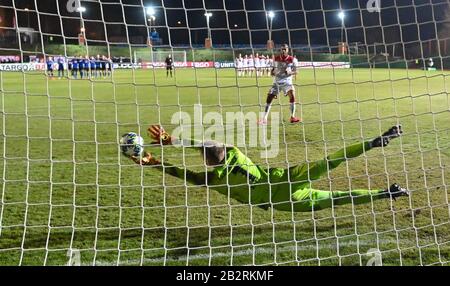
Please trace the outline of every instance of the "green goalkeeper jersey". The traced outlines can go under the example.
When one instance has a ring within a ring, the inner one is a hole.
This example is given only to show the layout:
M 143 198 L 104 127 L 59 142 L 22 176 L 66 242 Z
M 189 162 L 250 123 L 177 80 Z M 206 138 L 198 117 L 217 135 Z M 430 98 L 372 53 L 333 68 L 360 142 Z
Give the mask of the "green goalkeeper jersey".
M 224 165 L 214 168 L 214 170 L 208 173 L 207 180 L 208 180 L 207 185 L 222 193 L 245 203 L 251 202 L 253 204 L 266 203 L 270 201 L 270 186 L 268 182 L 270 171 L 255 164 L 237 148 L 233 147 L 227 149 Z
M 254 204 L 265 208 L 268 203 L 273 203 L 288 202 L 292 200 L 292 195 L 301 190 L 308 189 L 311 187 L 311 181 L 313 178 L 327 170 L 326 160 L 298 166 L 290 169 L 278 168 L 264 168 L 254 163 L 236 147 L 227 148 L 227 156 L 223 165 L 215 168 L 212 172 L 209 172 L 207 185 L 224 194 L 236 199 L 241 202 Z

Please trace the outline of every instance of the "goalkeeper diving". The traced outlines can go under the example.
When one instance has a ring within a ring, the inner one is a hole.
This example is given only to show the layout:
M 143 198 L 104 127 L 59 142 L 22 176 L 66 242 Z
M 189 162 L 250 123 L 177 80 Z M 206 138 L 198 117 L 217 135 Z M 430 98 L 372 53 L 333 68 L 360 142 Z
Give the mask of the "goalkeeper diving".
M 254 163 L 236 147 L 212 141 L 200 141 L 175 138 L 166 132 L 161 126 L 153 125 L 148 130 L 150 137 L 160 144 L 167 145 L 173 145 L 194 146 L 200 150 L 206 165 L 212 169 L 206 172 L 195 172 L 186 168 L 180 168 L 169 163 L 160 161 L 149 153 L 144 151 L 143 157 L 130 157 L 135 163 L 143 165 L 152 165 L 164 172 L 198 186 L 207 186 L 242 203 L 254 205 L 266 209 L 270 206 L 277 210 L 285 211 L 306 212 L 330 208 L 337 205 L 370 203 L 374 200 L 385 199 L 395 199 L 401 196 L 409 196 L 409 191 L 401 187 L 397 184 L 393 184 L 387 189 L 370 190 L 364 189 L 356 189 L 349 191 L 328 191 L 313 189 L 311 183 L 349 159 L 357 157 L 374 148 L 386 147 L 392 139 L 398 138 L 403 133 L 401 125 L 394 126 L 375 139 L 352 145 L 338 151 L 319 161 L 302 164 L 288 168 L 265 168 Z

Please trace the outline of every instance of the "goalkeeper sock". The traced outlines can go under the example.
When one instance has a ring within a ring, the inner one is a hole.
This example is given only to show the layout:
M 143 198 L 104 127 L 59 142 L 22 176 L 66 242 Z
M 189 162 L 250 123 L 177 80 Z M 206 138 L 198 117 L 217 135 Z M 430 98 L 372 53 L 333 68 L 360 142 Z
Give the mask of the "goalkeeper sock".
M 296 107 L 295 103 L 290 103 L 290 107 L 291 117 L 295 117 Z
M 265 111 L 264 118 L 262 119 L 267 120 L 271 107 L 271 104 L 267 104 L 265 108 Z

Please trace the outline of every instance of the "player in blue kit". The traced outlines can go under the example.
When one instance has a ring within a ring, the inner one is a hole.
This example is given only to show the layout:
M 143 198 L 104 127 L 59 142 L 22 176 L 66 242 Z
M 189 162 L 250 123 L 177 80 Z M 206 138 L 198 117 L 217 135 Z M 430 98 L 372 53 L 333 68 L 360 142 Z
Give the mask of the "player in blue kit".
M 113 64 L 113 60 L 112 62 L 111 58 L 107 58 L 107 76 L 110 77 L 112 76 Z
M 78 60 L 79 64 L 79 70 L 80 78 L 83 79 L 84 77 L 84 69 L 85 63 L 83 58 L 81 57 L 80 56 Z
M 52 77 L 54 76 L 53 72 L 53 68 L 54 62 L 52 57 L 48 57 L 46 62 L 47 66 L 47 76 Z
M 79 60 L 77 58 L 73 58 L 75 59 L 72 59 L 72 77 L 75 79 L 77 79 L 78 75 L 79 65 Z
M 58 77 L 60 80 L 63 76 L 64 78 L 65 73 L 64 68 L 65 61 L 63 57 L 59 57 L 57 61 L 58 65 Z
M 90 67 L 90 74 L 92 78 L 96 78 L 97 77 L 96 66 L 96 62 L 94 57 L 91 57 L 89 61 Z
M 106 76 L 106 57 L 104 56 L 103 55 L 100 62 L 101 64 L 101 72 L 104 79 Z
M 100 55 L 97 55 L 97 57 L 95 61 L 96 69 L 97 77 L 101 77 L 101 60 Z
M 72 66 L 72 61 L 71 59 L 67 59 L 67 68 L 68 72 L 67 75 L 69 78 L 72 74 L 72 69 L 73 71 Z
M 84 74 L 85 78 L 89 78 L 90 74 L 90 61 L 88 56 L 86 56 L 83 61 L 84 65 Z

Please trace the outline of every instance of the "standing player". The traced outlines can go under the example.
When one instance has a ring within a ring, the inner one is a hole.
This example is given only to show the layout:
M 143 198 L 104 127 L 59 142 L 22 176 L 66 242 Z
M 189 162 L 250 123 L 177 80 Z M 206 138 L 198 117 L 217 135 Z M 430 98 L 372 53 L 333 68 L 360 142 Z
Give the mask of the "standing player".
M 294 58 L 289 55 L 289 47 L 287 44 L 283 44 L 280 51 L 279 55 L 275 56 L 271 73 L 272 76 L 274 76 L 274 83 L 268 94 L 266 104 L 264 117 L 257 122 L 262 125 L 266 124 L 273 100 L 277 98 L 280 92 L 283 92 L 285 96 L 289 96 L 290 102 L 290 123 L 297 123 L 301 121 L 298 117 L 295 116 L 296 108 L 295 89 L 292 80 L 292 76 L 297 73 L 296 68 L 294 64 Z
M 244 76 L 247 76 L 249 71 L 248 69 L 249 65 L 248 57 L 246 54 L 243 59 L 243 66 L 244 72 Z
M 266 58 L 262 53 L 260 60 L 260 75 L 261 77 L 264 76 L 265 71 L 267 63 Z
M 90 66 L 90 72 L 91 78 L 97 78 L 96 61 L 94 57 L 91 57 L 89 62 Z
M 238 77 L 242 77 L 243 75 L 243 59 L 241 54 L 239 54 L 239 55 L 236 59 L 236 65 L 238 76 Z
M 109 59 L 106 57 L 105 56 L 103 60 L 105 61 L 105 76 L 108 77 L 109 77 L 109 67 L 110 67 L 109 63 Z
M 111 58 L 109 56 L 107 59 L 107 73 L 108 77 L 111 77 L 112 76 L 113 66 L 113 62 Z
M 169 75 L 170 72 L 170 76 L 173 77 L 172 70 L 173 72 L 173 60 L 170 54 L 166 57 L 165 61 L 166 67 L 166 79 Z
M 253 76 L 253 72 L 255 68 L 254 57 L 253 59 L 253 54 L 250 54 L 249 58 L 248 59 L 248 68 L 249 76 L 251 77 Z
M 67 66 L 67 77 L 70 78 L 73 73 L 73 63 L 72 59 L 66 58 Z
M 52 57 L 48 57 L 46 62 L 47 68 L 47 76 L 51 77 L 52 79 L 54 75 L 53 72 L 54 69 L 53 68 L 54 62 Z
M 84 74 L 86 78 L 89 78 L 90 72 L 90 61 L 88 56 L 85 56 L 84 61 L 83 59 L 84 67 Z
M 72 75 L 74 79 L 77 79 L 78 75 L 79 65 L 79 59 L 75 57 L 75 58 L 72 59 Z
M 97 55 L 96 61 L 95 62 L 96 66 L 96 70 L 98 77 L 101 77 L 101 60 L 100 55 Z
M 271 65 L 272 67 L 273 62 L 273 58 L 268 55 L 266 57 L 266 63 L 265 70 L 266 74 L 269 78 L 270 74 L 271 67 L 270 69 Z
M 320 190 L 312 188 L 312 183 L 350 159 L 355 158 L 375 148 L 386 147 L 392 140 L 402 135 L 401 125 L 396 125 L 374 139 L 350 145 L 318 161 L 312 162 L 306 162 L 286 169 L 280 168 L 271 168 L 254 164 L 251 160 L 236 147 L 209 141 L 204 142 L 186 139 L 179 139 L 169 135 L 161 126 L 151 126 L 148 130 L 150 135 L 158 144 L 171 145 L 193 146 L 201 151 L 206 165 L 214 168 L 206 172 L 197 172 L 184 168 L 180 168 L 167 162 L 162 162 L 153 157 L 150 153 L 144 152 L 144 158 L 130 157 L 135 163 L 143 165 L 152 165 L 164 172 L 198 186 L 205 186 L 242 203 L 254 205 L 266 210 L 270 207 L 276 210 L 294 212 L 308 212 L 331 208 L 337 205 L 347 205 L 370 204 L 373 200 L 386 199 L 395 199 L 402 196 L 409 196 L 410 192 L 394 183 L 387 189 L 382 188 L 373 190 L 363 189 L 354 189 L 350 191 L 332 191 Z
M 103 72 L 101 72 L 104 79 L 106 76 L 106 57 L 103 55 L 102 54 L 101 61 L 101 70 Z
M 64 68 L 65 62 L 63 57 L 61 56 L 60 56 L 57 61 L 58 63 L 58 77 L 60 80 L 63 76 L 64 78 Z
M 255 69 L 256 77 L 260 77 L 261 75 L 260 76 L 261 64 L 261 59 L 258 53 L 257 52 L 254 58 Z
M 78 61 L 79 66 L 79 70 L 80 78 L 83 79 L 84 77 L 84 58 L 81 56 L 79 56 Z

